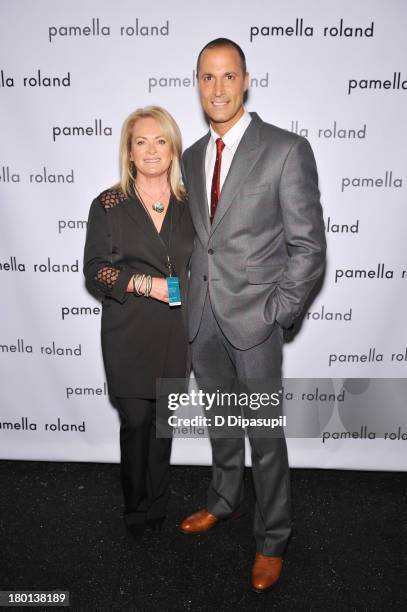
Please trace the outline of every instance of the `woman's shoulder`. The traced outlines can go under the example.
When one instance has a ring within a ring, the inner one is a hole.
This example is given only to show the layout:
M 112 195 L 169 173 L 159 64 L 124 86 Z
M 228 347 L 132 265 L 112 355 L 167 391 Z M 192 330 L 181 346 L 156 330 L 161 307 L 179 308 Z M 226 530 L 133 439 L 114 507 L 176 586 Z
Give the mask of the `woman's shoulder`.
M 188 199 L 187 194 L 183 194 L 181 197 L 177 197 L 174 193 L 171 193 L 171 201 L 178 206 L 183 209 L 188 207 Z
M 95 199 L 98 203 L 103 209 L 108 210 L 114 208 L 119 204 L 125 201 L 128 197 L 126 193 L 122 190 L 120 186 L 113 186 L 101 192 Z
M 188 203 L 186 197 L 182 197 L 181 199 L 177 198 L 172 192 L 170 199 L 171 203 L 179 218 L 183 218 L 186 211 L 187 213 L 188 211 Z
M 177 211 L 175 219 L 177 220 L 177 223 L 180 223 L 181 231 L 187 231 L 188 226 L 193 227 L 189 204 L 187 196 L 185 196 L 180 200 L 176 199 L 175 196 L 172 196 L 172 201 L 176 211 Z

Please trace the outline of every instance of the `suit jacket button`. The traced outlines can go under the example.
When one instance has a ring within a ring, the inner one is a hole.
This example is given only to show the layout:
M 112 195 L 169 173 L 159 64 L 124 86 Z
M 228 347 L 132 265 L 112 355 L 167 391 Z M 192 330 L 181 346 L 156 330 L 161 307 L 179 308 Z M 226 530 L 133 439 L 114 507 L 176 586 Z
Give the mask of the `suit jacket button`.
M 208 254 L 210 255 L 214 254 L 214 250 L 211 248 L 209 249 L 208 250 Z
M 203 280 L 206 281 L 207 281 L 207 275 L 203 275 Z

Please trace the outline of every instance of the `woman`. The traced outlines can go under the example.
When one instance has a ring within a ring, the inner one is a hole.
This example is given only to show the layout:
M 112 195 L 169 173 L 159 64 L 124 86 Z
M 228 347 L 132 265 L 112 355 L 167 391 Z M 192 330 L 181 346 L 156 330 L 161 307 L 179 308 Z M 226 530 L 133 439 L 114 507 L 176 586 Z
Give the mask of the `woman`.
M 101 193 L 92 203 L 89 216 L 84 257 L 84 273 L 90 290 L 95 290 L 103 300 L 101 333 L 103 356 L 110 396 L 120 415 L 121 478 L 124 497 L 124 516 L 127 527 L 137 537 L 149 526 L 158 530 L 164 521 L 169 491 L 169 464 L 172 438 L 157 438 L 155 426 L 156 378 L 185 378 L 187 367 L 187 342 L 184 319 L 187 273 L 187 267 L 192 249 L 194 234 L 180 174 L 181 138 L 179 128 L 170 114 L 162 108 L 151 106 L 133 112 L 124 122 L 121 139 L 121 180 L 117 185 Z M 179 278 L 182 306 L 171 306 L 168 302 L 167 277 Z

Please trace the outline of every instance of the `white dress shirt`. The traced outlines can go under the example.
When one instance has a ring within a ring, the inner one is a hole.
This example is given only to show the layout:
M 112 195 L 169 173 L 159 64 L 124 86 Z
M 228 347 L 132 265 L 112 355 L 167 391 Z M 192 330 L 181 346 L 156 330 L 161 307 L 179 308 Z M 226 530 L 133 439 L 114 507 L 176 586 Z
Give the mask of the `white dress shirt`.
M 220 189 L 222 190 L 223 185 L 230 168 L 234 156 L 237 148 L 243 135 L 251 121 L 251 115 L 245 110 L 244 114 L 222 138 L 225 145 L 222 153 L 220 179 Z M 210 214 L 211 202 L 211 192 L 214 168 L 216 159 L 216 140 L 220 137 L 210 125 L 210 130 L 211 136 L 207 145 L 205 163 L 206 184 L 208 205 Z

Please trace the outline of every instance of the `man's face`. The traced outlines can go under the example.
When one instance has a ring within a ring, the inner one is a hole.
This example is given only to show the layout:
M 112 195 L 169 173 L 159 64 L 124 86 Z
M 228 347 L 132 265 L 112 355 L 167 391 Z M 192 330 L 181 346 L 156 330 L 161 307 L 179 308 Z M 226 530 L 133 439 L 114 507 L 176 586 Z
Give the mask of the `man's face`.
M 232 47 L 225 46 L 205 50 L 201 55 L 198 78 L 200 95 L 202 107 L 209 118 L 213 128 L 220 135 L 224 135 L 240 118 L 244 114 L 243 104 L 244 92 L 248 89 L 249 75 L 243 73 L 239 53 Z

